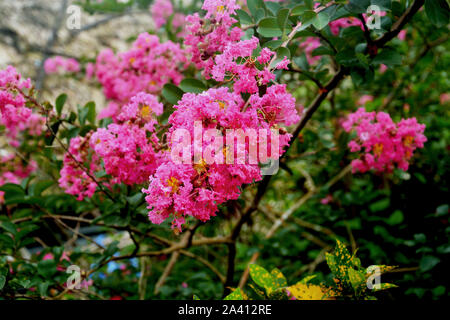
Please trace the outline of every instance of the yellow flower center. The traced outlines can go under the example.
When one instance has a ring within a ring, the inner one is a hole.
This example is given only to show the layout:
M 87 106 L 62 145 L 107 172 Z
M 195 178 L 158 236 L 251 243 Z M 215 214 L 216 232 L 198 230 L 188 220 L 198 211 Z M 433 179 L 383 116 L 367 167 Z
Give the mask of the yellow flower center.
M 414 137 L 410 136 L 407 136 L 404 138 L 404 142 L 403 142 L 406 147 L 410 147 L 414 141 Z
M 167 185 L 172 188 L 172 193 L 177 193 L 179 189 L 180 181 L 174 177 L 171 177 L 171 178 L 167 180 Z
M 137 60 L 133 57 L 129 59 L 129 63 L 132 64 Z
M 149 106 L 148 105 L 144 105 L 141 110 L 141 115 L 143 118 L 147 118 L 150 114 L 151 110 Z
M 382 154 L 383 149 L 383 145 L 379 143 L 376 143 L 374 146 L 373 150 L 375 155 L 380 156 L 381 152 Z
M 199 174 L 203 173 L 207 171 L 207 164 L 205 160 L 203 159 L 201 159 L 199 163 L 195 163 L 194 166 L 194 168 L 197 172 Z
M 221 6 L 217 6 L 217 12 L 223 12 L 224 11 L 224 7 L 222 4 Z

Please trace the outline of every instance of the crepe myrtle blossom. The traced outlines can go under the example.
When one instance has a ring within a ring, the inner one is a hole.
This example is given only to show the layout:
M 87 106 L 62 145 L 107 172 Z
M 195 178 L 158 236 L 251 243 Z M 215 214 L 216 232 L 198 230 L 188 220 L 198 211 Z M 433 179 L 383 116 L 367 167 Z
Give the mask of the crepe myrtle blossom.
M 103 160 L 105 171 L 122 182 L 129 185 L 140 184 L 148 180 L 149 176 L 154 173 L 160 162 L 160 154 L 155 150 L 159 145 L 159 140 L 155 134 L 155 126 L 157 123 L 155 116 L 162 114 L 163 110 L 163 105 L 159 103 L 156 97 L 150 94 L 140 93 L 131 99 L 130 103 L 123 107 L 121 112 L 117 118 L 117 123 L 112 123 L 106 128 L 101 128 L 92 134 L 90 141 L 91 147 L 99 157 Z
M 267 48 L 263 48 L 257 58 L 253 57 L 253 53 L 259 44 L 259 38 L 253 37 L 250 39 L 228 44 L 222 54 L 216 56 L 214 65 L 212 71 L 212 75 L 213 79 L 219 82 L 226 81 L 232 81 L 234 92 L 239 93 L 245 92 L 253 94 L 257 92 L 259 87 L 263 85 L 267 85 L 270 81 L 275 80 L 275 75 L 269 65 L 270 62 L 275 53 Z M 287 66 L 290 62 L 285 56 L 275 67 L 275 69 L 287 69 Z
M 87 197 L 89 198 L 93 196 L 97 188 L 97 183 L 92 177 L 101 170 L 101 160 L 98 154 L 97 154 L 90 148 L 89 143 L 93 131 L 87 133 L 84 137 L 80 136 L 71 139 L 68 151 L 64 156 L 63 162 L 63 166 L 60 172 L 59 186 L 67 193 L 75 196 L 80 201 Z M 105 182 L 106 187 L 117 182 L 117 179 L 107 182 L 100 178 L 96 181 Z
M 155 0 L 155 1 L 151 7 L 150 6 L 150 11 L 156 27 L 158 29 L 165 24 L 167 20 L 173 13 L 173 8 L 172 4 L 170 0 Z
M 146 199 L 148 205 L 149 217 L 152 222 L 158 224 L 170 218 L 172 222 L 172 228 L 180 233 L 188 215 L 203 222 L 216 215 L 219 205 L 229 200 L 237 199 L 240 195 L 242 185 L 261 180 L 260 162 L 272 158 L 279 159 L 291 136 L 278 125 L 295 123 L 299 118 L 295 111 L 295 99 L 286 92 L 284 85 L 272 85 L 261 99 L 257 93 L 251 96 L 247 107 L 241 95 L 224 87 L 208 90 L 200 94 L 186 93 L 174 108 L 174 112 L 169 119 L 170 128 L 168 133 L 169 149 L 163 159 L 165 159 L 150 178 L 150 186 L 142 191 L 147 194 Z
M 19 157 L 14 153 L 9 153 L 2 149 L 0 155 L 0 186 L 9 183 L 19 184 L 22 180 L 26 178 L 37 169 L 37 163 L 33 160 L 26 163 Z M 0 204 L 4 202 L 4 192 L 0 190 Z
M 310 65 L 314 64 L 320 60 L 320 56 L 313 56 L 312 52 L 317 48 L 321 46 L 321 43 L 319 39 L 315 37 L 307 37 L 305 40 L 300 43 L 299 47 L 301 51 L 305 53 L 307 60 Z
M 356 138 L 350 141 L 349 146 L 351 152 L 358 152 L 359 158 L 352 161 L 353 172 L 365 172 L 372 169 L 378 172 L 392 172 L 394 168 L 398 168 L 404 171 L 408 170 L 409 162 L 417 148 L 423 148 L 424 144 L 427 140 L 423 133 L 425 129 L 425 125 L 419 124 L 415 118 L 403 119 L 399 123 L 394 123 L 389 115 L 384 112 L 368 112 L 363 108 L 359 108 L 356 112 L 349 115 L 347 119 L 343 124 L 344 130 L 348 132 L 356 132 Z
M 202 73 L 206 79 L 210 79 L 215 57 L 215 56 L 222 53 L 228 44 L 236 42 L 240 40 L 244 33 L 239 27 L 231 27 L 238 21 L 232 17 L 240 7 L 236 4 L 235 0 L 205 0 L 201 9 L 206 10 L 206 14 L 202 19 L 197 12 L 186 17 L 187 26 L 186 27 L 189 33 L 185 36 L 184 42 L 187 51 L 190 56 L 192 62 L 199 70 L 203 70 Z
M 30 79 L 24 80 L 14 67 L 9 66 L 4 70 L 0 70 L 0 125 L 5 126 L 7 134 L 11 139 L 15 139 L 19 131 L 24 129 L 24 124 L 28 121 L 32 114 L 32 110 L 25 106 L 26 101 L 26 97 L 21 93 L 23 89 L 31 89 L 31 83 Z
M 157 36 L 146 33 L 140 34 L 130 50 L 115 55 L 111 49 L 106 49 L 98 55 L 95 67 L 95 72 L 97 79 L 103 87 L 104 95 L 113 102 L 102 112 L 101 117 L 111 117 L 115 118 L 120 112 L 121 107 L 129 102 L 131 98 L 140 92 L 155 94 L 159 93 L 164 85 L 169 82 L 173 82 L 176 86 L 180 83 L 183 77 L 182 72 L 188 64 L 186 53 L 178 44 L 168 41 L 161 43 Z
M 80 65 L 78 61 L 76 59 L 72 58 L 67 58 L 60 56 L 57 56 L 46 59 L 46 60 L 44 64 L 44 69 L 47 74 L 56 74 L 75 73 L 80 71 Z

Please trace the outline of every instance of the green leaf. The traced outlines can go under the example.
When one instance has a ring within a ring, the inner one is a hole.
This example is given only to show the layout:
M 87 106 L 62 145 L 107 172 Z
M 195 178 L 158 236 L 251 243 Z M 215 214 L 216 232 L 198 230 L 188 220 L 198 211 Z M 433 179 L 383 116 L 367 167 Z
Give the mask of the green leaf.
M 58 116 L 61 116 L 62 111 L 63 107 L 66 102 L 68 97 L 67 94 L 63 93 L 64 94 L 59 95 L 56 100 L 55 106 Z
M 308 9 L 305 5 L 301 4 L 296 6 L 292 9 L 291 14 L 293 16 L 299 16 L 303 14 L 304 12 L 308 10 Z
M 392 1 L 390 0 L 371 0 L 371 5 L 375 5 L 379 7 L 380 7 L 381 10 L 391 10 L 392 6 Z
M 20 185 L 9 183 L 0 186 L 0 191 L 2 191 L 6 194 L 4 194 L 5 200 L 12 198 L 18 197 L 23 198 L 25 195 L 25 191 Z
M 40 284 L 39 282 L 38 288 L 40 296 L 43 297 L 47 296 L 47 292 L 49 285 L 49 283 L 47 282 L 41 282 Z
M 348 274 L 350 282 L 352 286 L 355 291 L 355 293 L 358 293 L 362 291 L 366 285 L 366 280 L 364 272 L 355 270 L 356 269 L 350 268 L 348 270 Z
M 281 31 L 284 33 L 286 25 L 286 23 L 288 19 L 290 10 L 286 8 L 284 8 L 280 10 L 277 15 L 277 19 L 278 25 Z
M 182 80 L 179 86 L 184 92 L 199 93 L 201 93 L 207 89 L 206 85 L 201 81 L 196 79 L 188 78 L 183 80 Z
M 260 21 L 259 24 L 257 31 L 261 36 L 270 38 L 274 37 L 278 37 L 282 36 L 282 32 L 280 29 L 276 18 L 271 17 L 269 18 L 265 18 Z
M 267 270 L 262 267 L 255 264 L 251 264 L 249 265 L 250 275 L 251 277 L 255 283 L 261 287 L 265 288 L 266 292 L 268 295 L 275 289 L 273 286 L 274 281 L 271 275 Z
M 267 47 L 272 50 L 275 50 L 281 46 L 283 42 L 282 40 L 272 40 L 265 43 L 264 43 L 263 47 Z
M 327 26 L 330 21 L 330 17 L 327 13 L 322 11 L 323 12 L 319 12 L 313 21 L 313 26 L 318 30 L 320 30 Z
M 43 260 L 39 262 L 37 267 L 38 269 L 38 273 L 45 278 L 48 278 L 55 274 L 57 270 L 56 267 L 57 267 L 57 263 L 52 259 L 48 260 Z
M 256 13 L 259 8 L 263 8 L 264 10 L 265 6 L 263 0 L 247 0 L 247 5 L 250 12 L 255 18 L 256 14 Z
M 238 16 L 240 24 L 243 25 L 251 25 L 253 22 L 251 17 L 246 11 L 239 9 L 236 12 Z
M 275 268 L 271 271 L 271 275 L 273 280 L 273 287 L 277 289 L 282 288 L 287 286 L 287 281 L 285 277 L 279 269 Z
M 435 26 L 440 27 L 447 25 L 449 22 L 450 13 L 450 9 L 448 4 L 446 0 L 425 0 L 425 10 L 427 15 L 430 20 Z
M 301 15 L 300 20 L 302 23 L 301 27 L 297 29 L 300 31 L 304 30 L 310 26 L 315 20 L 317 16 L 317 13 L 311 10 L 307 10 Z
M 335 54 L 333 50 L 328 47 L 324 46 L 320 46 L 312 51 L 312 55 L 315 56 L 329 55 L 333 56 Z
M 0 290 L 2 290 L 6 282 L 6 277 L 4 275 L 0 275 Z
M 379 200 L 371 204 L 369 207 L 372 212 L 378 212 L 384 210 L 388 208 L 390 204 L 390 198 L 386 198 Z
M 242 290 L 240 288 L 236 288 L 238 289 L 232 290 L 234 291 L 223 299 L 225 300 L 245 300 Z
M 84 108 L 87 108 L 88 111 L 87 112 L 86 117 L 88 121 L 92 124 L 95 124 L 96 116 L 96 107 L 95 102 L 93 102 L 91 101 L 86 104 Z
M 163 86 L 162 94 L 166 100 L 170 103 L 174 105 L 176 105 L 178 102 L 182 97 L 184 93 L 184 91 L 172 84 L 167 84 Z
M 281 6 L 280 4 L 276 2 L 269 1 L 264 3 L 268 10 L 269 8 L 270 13 L 275 16 L 279 10 L 280 10 Z
M 402 57 L 396 50 L 388 48 L 386 48 L 373 59 L 372 63 L 376 65 L 379 65 L 384 64 L 387 66 L 397 65 L 401 65 L 402 63 Z
M 350 66 L 354 65 L 358 63 L 358 60 L 356 56 L 354 51 L 350 49 L 348 49 L 338 53 L 336 56 L 336 61 L 340 64 L 344 65 L 345 66 Z
M 16 235 L 17 233 L 16 225 L 9 221 L 3 221 L 0 223 L 0 227 L 6 231 L 12 234 L 12 235 Z
M 258 8 L 254 16 L 255 20 L 255 22 L 258 24 L 264 17 L 265 19 L 265 13 L 266 13 L 264 9 L 260 8 Z
M 403 215 L 402 211 L 398 210 L 396 210 L 387 220 L 386 222 L 390 225 L 397 225 L 402 223 L 404 219 L 404 215 Z
M 382 283 L 378 288 L 374 288 L 373 291 L 375 292 L 385 290 L 392 288 L 394 288 L 398 287 L 397 285 L 389 283 Z
M 29 189 L 30 193 L 30 195 L 35 196 L 40 196 L 42 193 L 44 191 L 51 186 L 55 184 L 55 182 L 51 180 L 46 180 L 44 181 L 40 181 L 36 183 L 31 185 Z
M 420 269 L 422 272 L 426 272 L 430 270 L 436 266 L 440 261 L 440 259 L 436 257 L 427 255 L 429 256 L 423 256 L 419 264 Z
M 350 0 L 349 2 L 345 7 L 349 12 L 358 14 L 362 13 L 366 13 L 367 9 L 371 4 L 371 1 L 369 0 Z

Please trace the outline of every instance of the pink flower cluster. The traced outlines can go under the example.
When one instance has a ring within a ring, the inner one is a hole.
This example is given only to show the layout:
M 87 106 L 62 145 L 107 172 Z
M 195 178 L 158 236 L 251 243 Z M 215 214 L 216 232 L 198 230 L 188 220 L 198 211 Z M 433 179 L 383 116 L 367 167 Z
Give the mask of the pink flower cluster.
M 136 184 L 140 184 L 148 180 L 149 176 L 154 173 L 160 162 L 160 155 L 154 148 L 159 147 L 159 141 L 155 133 L 155 125 L 158 122 L 154 119 L 154 115 L 160 115 L 163 111 L 163 107 L 152 94 L 140 93 L 132 98 L 129 104 L 124 107 L 118 117 L 118 123 L 111 124 L 106 128 L 101 128 L 94 132 L 90 140 L 90 144 L 96 155 L 102 158 L 106 172 L 120 181 L 129 185 Z
M 241 39 L 243 32 L 240 28 L 231 26 L 238 21 L 231 17 L 239 7 L 234 0 L 205 0 L 202 7 L 207 12 L 204 18 L 200 18 L 198 13 L 186 17 L 188 34 L 185 38 L 184 42 L 194 64 L 198 69 L 203 70 L 203 74 L 206 79 L 209 79 L 213 68 L 215 55 L 224 51 L 225 47 L 230 43 L 236 42 Z
M 173 8 L 172 4 L 170 0 L 155 0 L 155 1 L 151 7 L 150 6 L 150 11 L 152 15 L 156 28 L 158 29 L 165 24 L 167 20 L 173 13 Z
M 92 197 L 96 190 L 97 184 L 92 177 L 95 177 L 95 173 L 100 171 L 101 169 L 100 157 L 89 148 L 89 142 L 92 132 L 89 132 L 85 137 L 78 136 L 70 140 L 69 152 L 64 155 L 63 163 L 63 167 L 60 172 L 59 186 L 64 189 L 66 193 L 77 196 L 77 200 L 82 200 L 86 197 Z
M 14 67 L 9 66 L 4 70 L 0 70 L 0 125 L 5 127 L 4 135 L 8 144 L 13 147 L 19 147 L 20 143 L 19 138 L 26 133 L 30 135 L 41 135 L 44 122 L 44 118 L 38 114 L 34 114 L 30 108 L 26 107 L 26 103 L 27 99 L 22 90 L 31 88 L 30 79 L 24 80 Z M 32 160 L 28 161 L 24 160 L 12 153 L 0 154 L 0 185 L 7 183 L 20 183 L 20 181 L 30 175 L 37 167 L 36 163 Z M 4 192 L 0 192 L 0 204 L 4 199 Z
M 302 43 L 301 41 L 299 48 L 300 48 L 302 52 L 304 52 L 310 65 L 314 64 L 320 60 L 320 56 L 313 56 L 312 53 L 315 49 L 321 46 L 321 43 L 319 39 L 315 37 L 307 37 Z
M 25 106 L 26 98 L 21 92 L 22 89 L 27 89 L 31 88 L 31 84 L 30 79 L 24 80 L 14 67 L 9 66 L 4 70 L 0 70 L 0 125 L 5 126 L 8 137 L 14 140 L 19 132 L 24 129 L 24 125 L 31 116 L 32 110 Z
M 45 61 L 44 65 L 44 69 L 47 74 L 56 74 L 75 73 L 80 71 L 80 65 L 76 59 L 72 58 L 67 58 L 60 56 L 54 56 L 56 57 L 49 58 Z
M 338 35 L 341 29 L 346 28 L 353 26 L 357 26 L 362 28 L 363 30 L 363 25 L 361 21 L 357 18 L 353 17 L 350 17 L 346 18 L 341 18 L 333 21 L 329 23 L 329 26 L 331 31 L 334 35 Z
M 234 81 L 234 92 L 239 93 L 245 92 L 253 94 L 257 92 L 259 86 L 266 85 L 272 80 L 276 79 L 269 66 L 269 63 L 275 53 L 267 48 L 263 48 L 258 58 L 251 57 L 253 52 L 258 46 L 260 40 L 254 36 L 249 40 L 244 40 L 234 43 L 229 43 L 222 54 L 216 56 L 214 65 L 212 71 L 212 75 L 213 79 L 219 82 L 224 81 L 226 76 L 228 77 L 227 81 Z M 290 62 L 285 56 L 284 59 L 275 66 L 276 69 L 286 69 Z M 257 68 L 256 61 L 263 66 L 262 71 Z
M 397 167 L 405 172 L 408 169 L 409 163 L 414 151 L 418 148 L 422 148 L 427 140 L 423 133 L 425 129 L 425 125 L 419 124 L 415 118 L 403 119 L 398 123 L 394 123 L 389 115 L 384 112 L 368 112 L 363 108 L 359 108 L 356 112 L 349 115 L 347 120 L 343 124 L 344 130 L 348 132 L 355 131 L 357 136 L 354 140 L 350 141 L 349 146 L 351 152 L 358 152 L 362 153 L 360 158 L 352 161 L 353 172 L 359 171 L 364 172 L 373 169 L 377 172 L 392 172 Z
M 180 231 L 187 215 L 203 221 L 209 220 L 211 216 L 215 216 L 219 205 L 226 201 L 238 198 L 243 184 L 248 184 L 261 179 L 260 167 L 247 161 L 251 141 L 235 141 L 217 144 L 216 137 L 212 139 L 204 138 L 199 145 L 187 143 L 191 155 L 200 150 L 201 159 L 194 159 L 193 164 L 177 163 L 173 161 L 173 150 L 181 150 L 178 145 L 184 141 L 185 136 L 195 137 L 195 123 L 202 123 L 202 136 L 208 137 L 208 131 L 225 133 L 229 130 L 241 130 L 245 135 L 262 128 L 276 128 L 281 124 L 289 125 L 300 120 L 295 108 L 295 99 L 287 93 L 285 85 L 273 85 L 267 89 L 267 93 L 262 98 L 257 94 L 251 95 L 247 109 L 244 109 L 245 102 L 240 95 L 226 88 L 210 89 L 200 94 L 186 93 L 174 108 L 177 110 L 169 117 L 169 122 L 172 126 L 169 131 L 169 147 L 172 151 L 172 156 L 162 163 L 151 178 L 149 188 L 142 191 L 147 194 L 146 199 L 148 204 L 150 221 L 160 224 L 171 215 L 173 228 Z M 285 130 L 280 130 L 279 150 L 272 154 L 273 158 L 278 158 L 291 137 Z M 230 156 L 234 158 L 234 153 L 242 147 L 246 150 L 246 154 L 238 154 L 232 163 L 227 162 Z M 181 137 L 183 141 L 174 135 L 180 128 L 187 133 Z M 212 151 L 215 161 L 205 161 Z M 258 136 L 257 144 L 265 137 Z M 268 149 L 273 150 L 269 140 Z
M 183 77 L 181 72 L 187 65 L 187 59 L 185 53 L 178 44 L 168 41 L 161 44 L 157 36 L 146 33 L 141 33 L 130 50 L 125 52 L 120 53 L 116 56 L 111 49 L 107 49 L 101 52 L 97 58 L 95 69 L 98 81 L 102 84 L 105 96 L 113 101 L 101 114 L 102 117 L 111 117 L 115 118 L 120 112 L 120 107 L 128 103 L 131 98 L 140 92 L 145 92 L 154 94 L 160 92 L 165 83 L 172 82 L 178 86 Z
M 20 158 L 13 153 L 8 153 L 10 154 L 0 155 L 0 186 L 9 183 L 20 184 L 21 180 L 29 176 L 33 172 L 37 169 L 37 165 L 35 161 L 31 161 L 26 163 Z M 4 192 L 0 190 L 0 205 L 4 200 Z

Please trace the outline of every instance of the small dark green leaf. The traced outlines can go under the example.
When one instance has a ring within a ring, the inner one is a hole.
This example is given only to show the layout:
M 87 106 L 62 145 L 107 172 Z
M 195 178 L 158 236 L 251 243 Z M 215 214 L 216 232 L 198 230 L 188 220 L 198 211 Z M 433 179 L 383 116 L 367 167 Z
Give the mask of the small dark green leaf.
M 162 94 L 166 100 L 170 103 L 174 105 L 176 105 L 178 102 L 182 97 L 184 93 L 184 91 L 172 84 L 167 84 L 163 86 Z
M 282 32 L 280 29 L 276 18 L 271 17 L 269 18 L 265 18 L 260 21 L 259 24 L 257 31 L 261 36 L 270 38 L 282 36 Z
M 450 9 L 448 4 L 446 0 L 425 0 L 425 10 L 427 15 L 430 20 L 435 26 L 440 27 L 447 25 L 449 22 L 450 13 Z
M 402 57 L 396 50 L 388 48 L 386 48 L 373 59 L 372 63 L 376 65 L 384 64 L 388 66 L 397 65 L 401 65 L 402 61 Z
M 184 92 L 199 93 L 200 93 L 206 90 L 207 88 L 205 84 L 201 81 L 196 79 L 191 79 L 187 78 L 187 79 L 182 80 L 179 86 Z
M 59 95 L 56 100 L 55 106 L 58 116 L 60 116 L 62 112 L 63 107 L 66 102 L 68 97 L 67 94 L 63 93 L 64 94 Z

